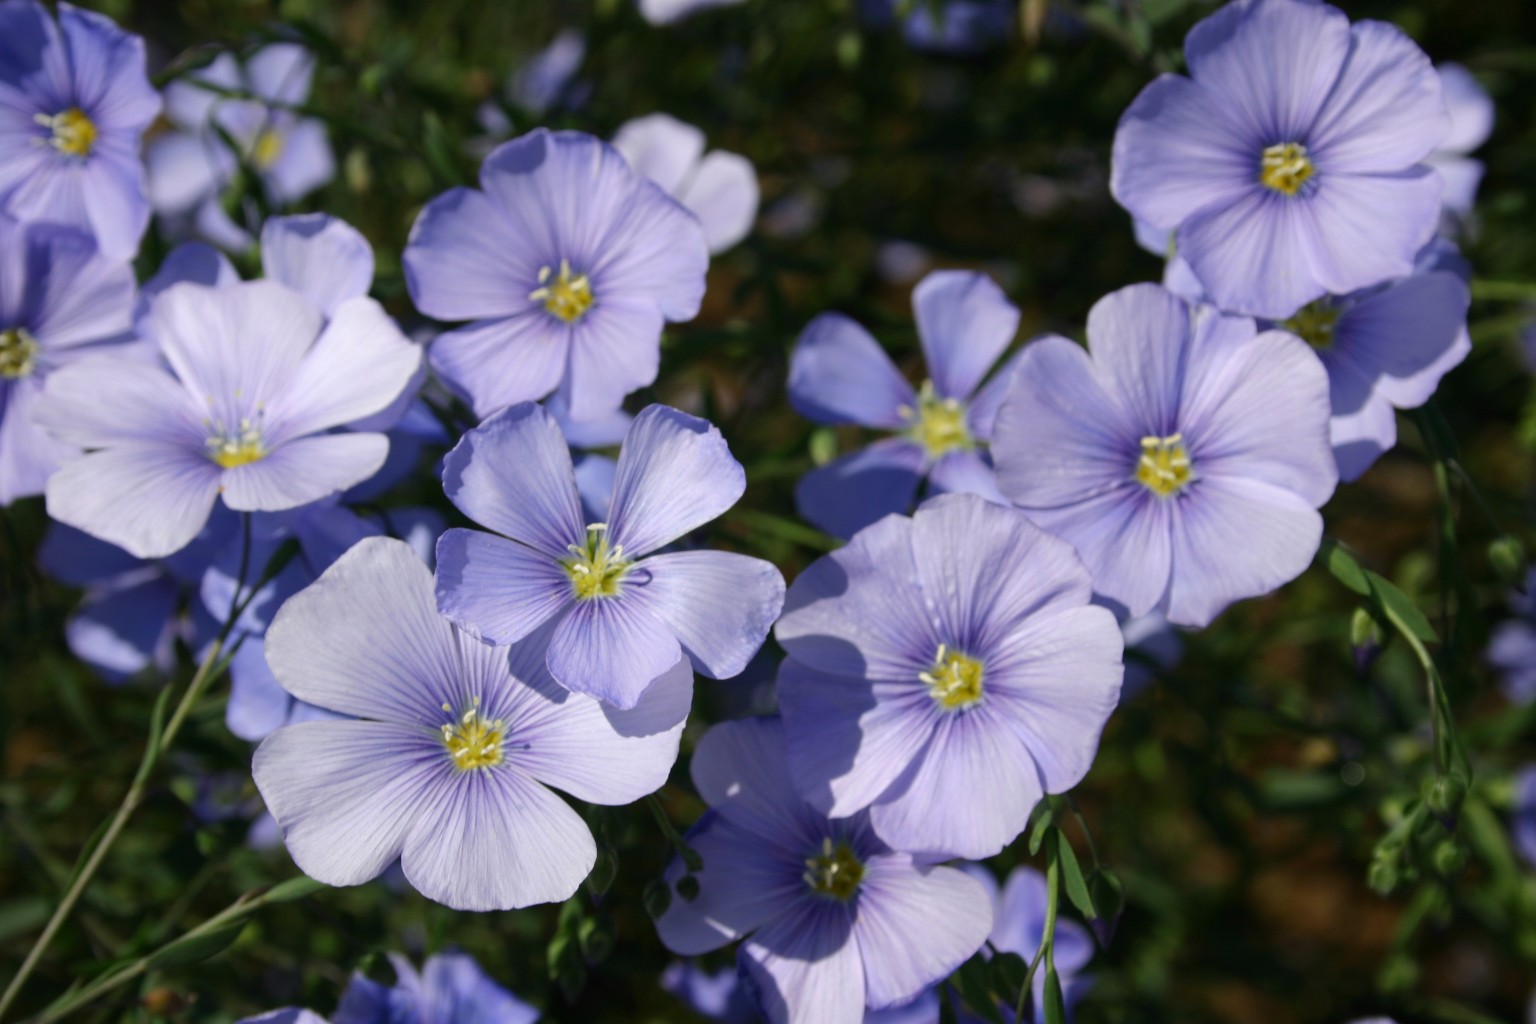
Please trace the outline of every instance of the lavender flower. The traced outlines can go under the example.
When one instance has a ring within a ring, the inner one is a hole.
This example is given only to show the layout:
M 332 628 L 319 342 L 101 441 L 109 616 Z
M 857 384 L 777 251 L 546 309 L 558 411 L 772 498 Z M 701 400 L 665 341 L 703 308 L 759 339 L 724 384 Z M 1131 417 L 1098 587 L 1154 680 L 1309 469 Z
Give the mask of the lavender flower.
M 732 1024 L 757 1024 L 761 1019 L 751 985 L 744 982 L 737 969 L 729 967 L 710 974 L 694 964 L 675 962 L 662 975 L 662 987 L 677 996 L 695 1013 L 703 1017 Z M 879 1010 L 866 1009 L 861 1024 L 939 1024 L 940 1014 L 937 989 L 928 989 L 909 1003 Z
M 1028 866 L 1015 867 L 1000 890 L 990 871 L 978 865 L 969 865 L 964 869 L 987 890 L 994 909 L 994 923 L 989 942 L 997 951 L 1017 954 L 1027 963 L 1033 961 L 1043 939 L 1047 912 L 1047 881 L 1040 872 Z M 1059 915 L 1055 924 L 1053 957 L 1068 1008 L 1088 992 L 1089 980 L 1083 973 L 1095 951 L 1094 943 L 1086 928 L 1074 921 Z M 1044 1002 L 1045 971 L 1043 967 L 1036 972 L 1033 983 L 1033 1020 L 1038 1024 L 1045 1023 Z
M 1449 128 L 1438 76 L 1425 55 L 1399 29 L 1379 21 L 1350 22 L 1341 10 L 1310 0 L 1235 0 L 1195 26 L 1185 43 L 1191 78 L 1164 74 L 1146 88 L 1122 117 L 1114 145 L 1111 189 L 1122 206 L 1159 229 L 1177 230 L 1178 247 L 1217 306 L 1278 319 L 1326 293 L 1346 294 L 1411 272 L 1415 255 L 1434 233 L 1439 220 L 1440 178 L 1421 163 L 1444 139 Z
M 652 182 L 633 171 L 617 150 L 588 135 L 540 129 L 501 145 L 486 159 L 481 172 L 482 191 L 458 188 L 432 200 L 418 217 L 404 255 L 407 282 L 418 309 L 438 319 L 473 321 L 438 336 L 428 355 L 438 374 L 484 418 L 500 408 L 560 391 L 574 420 L 600 419 L 618 406 L 626 394 L 655 380 L 659 362 L 659 340 L 664 322 L 690 319 L 697 314 L 705 287 L 709 251 L 698 221 Z
M 438 541 L 437 593 L 440 611 L 469 633 L 495 645 L 516 642 L 547 625 L 550 632 L 547 666 L 559 685 L 624 708 L 633 707 L 652 682 L 685 658 L 700 672 L 716 680 L 738 675 L 758 650 L 782 605 L 785 584 L 776 567 L 759 559 L 719 551 L 652 553 L 728 510 L 745 490 L 745 476 L 717 430 L 706 422 L 663 406 L 649 406 L 635 418 L 620 453 L 607 522 L 587 524 L 582 515 L 569 450 L 553 416 L 528 402 L 502 412 L 466 434 L 445 460 L 444 483 L 449 499 L 471 519 L 503 535 L 453 528 Z
M 660 787 L 671 768 L 691 698 L 692 674 L 680 659 L 632 710 L 619 712 L 557 686 L 543 667 L 546 630 L 507 650 L 483 645 L 440 618 L 434 605 L 431 574 L 405 543 L 374 537 L 356 544 L 311 586 L 284 604 L 267 634 L 267 658 L 278 681 L 296 698 L 357 720 L 311 721 L 279 729 L 265 739 L 255 755 L 253 777 L 298 866 L 312 877 L 335 886 L 370 881 L 399 858 L 406 878 L 421 894 L 459 910 L 499 910 L 567 899 L 595 863 L 595 843 L 582 818 L 545 787 L 551 785 L 593 804 L 626 804 Z
M 741 155 L 719 150 L 704 153 L 705 139 L 702 130 L 659 112 L 624 123 L 611 142 L 637 172 L 652 180 L 699 219 L 712 255 L 729 249 L 745 238 L 752 228 L 759 202 L 759 187 L 753 165 Z
M 1523 589 L 1511 593 L 1509 604 L 1514 617 L 1500 624 L 1493 633 L 1486 659 L 1502 678 L 1501 690 L 1511 702 L 1521 706 L 1536 701 L 1536 568 L 1527 573 Z
M 1232 601 L 1269 592 L 1298 575 L 1309 564 L 1321 537 L 1320 507 L 1333 493 L 1338 475 L 1329 441 L 1328 376 L 1305 342 L 1282 332 L 1258 333 L 1251 319 L 1223 315 L 1211 306 L 1192 306 L 1155 284 L 1124 288 L 1100 300 L 1088 315 L 1088 351 L 1062 337 L 1040 339 L 1025 349 L 998 417 L 994 448 L 1000 486 L 1037 524 L 1072 543 L 1093 575 L 1095 590 L 1137 617 L 1159 608 L 1176 625 L 1204 626 Z
M 79 229 L 94 237 L 98 248 L 110 260 L 132 259 L 147 225 L 149 212 L 139 151 L 143 133 L 160 111 L 161 100 L 146 78 L 144 40 L 121 30 L 109 17 L 60 3 L 57 23 L 36 0 L 0 1 L 0 197 L 0 212 L 23 221 L 47 221 Z
M 339 306 L 329 323 L 298 294 L 275 282 L 257 281 L 220 288 L 181 283 L 156 298 L 147 325 L 171 369 L 103 356 L 77 362 L 53 374 L 37 411 L 38 421 L 61 441 L 94 451 L 66 463 L 47 483 L 49 514 L 141 557 L 163 557 L 186 545 L 202 528 L 220 495 L 227 506 L 240 511 L 280 511 L 307 504 L 369 478 L 385 460 L 389 444 L 383 434 L 325 432 L 388 408 L 417 372 L 421 354 L 372 299 L 356 298 Z
M 899 17 L 903 36 L 913 49 L 958 56 L 972 55 L 1005 42 L 1012 27 L 1017 4 L 1010 0 L 947 0 L 939 7 L 927 2 L 908 3 L 904 0 L 861 0 L 860 10 L 864 17 L 875 25 L 883 27 Z
M 1111 611 L 1089 605 L 1091 579 L 1068 544 L 1035 528 L 1023 514 L 972 495 L 948 495 L 926 501 L 911 518 L 891 516 L 862 531 L 845 547 L 813 563 L 793 584 L 775 635 L 788 654 L 777 681 L 794 779 L 810 804 L 837 819 L 866 809 L 873 832 L 896 850 L 977 858 L 995 855 L 1019 834 L 1042 794 L 1068 791 L 1085 776 L 1121 686 L 1123 639 Z
M 131 266 L 101 257 L 88 234 L 52 225 L 24 225 L 0 214 L 0 507 L 21 498 L 42 493 L 48 477 L 67 459 L 78 454 L 78 448 L 49 436 L 36 422 L 35 414 L 49 375 L 89 354 L 125 348 L 101 343 L 126 340 L 135 305 L 135 284 Z M 4 21 L 6 5 L 0 4 L 0 25 Z
M 252 1017 L 244 1018 L 236 1024 L 329 1024 L 324 1018 L 307 1009 L 289 1007 L 271 1011 Z
M 333 1024 L 534 1024 L 541 1016 L 536 1009 L 520 1000 L 489 977 L 471 957 L 462 953 L 443 953 L 428 959 L 420 973 L 400 954 L 389 955 L 396 974 L 395 986 L 385 986 L 358 974 L 351 980 L 333 1017 Z
M 1455 218 L 1466 218 L 1472 211 L 1477 191 L 1485 169 L 1483 163 L 1468 156 L 1484 143 L 1492 132 L 1495 114 L 1493 101 L 1471 73 L 1459 64 L 1448 63 L 1437 66 L 1451 130 L 1425 162 L 1443 178 L 1442 205 Z
M 508 81 L 507 96 L 517 106 L 537 116 L 561 105 L 571 104 L 574 99 L 574 80 L 586 55 L 587 45 L 585 35 L 573 26 L 560 30 L 546 47 L 524 63 Z
M 1465 323 L 1470 300 L 1463 263 L 1451 243 L 1440 241 L 1427 248 L 1412 275 L 1346 296 L 1329 296 L 1311 303 L 1277 326 L 1299 336 L 1315 348 L 1329 374 L 1332 414 L 1330 434 L 1341 480 L 1354 481 L 1396 442 L 1396 409 L 1418 408 L 1433 395 L 1442 377 L 1465 359 L 1472 345 Z
M 298 115 L 292 109 L 309 99 L 314 70 L 314 57 L 298 44 L 276 43 L 255 52 L 242 67 L 232 54 L 222 53 L 209 65 L 172 84 L 166 90 L 167 117 L 179 130 L 156 137 L 146 151 L 150 199 L 157 213 L 183 232 L 196 234 L 225 249 L 240 250 L 251 244 L 249 232 L 228 217 L 220 198 L 243 162 L 255 171 L 268 203 L 278 208 L 292 204 L 332 180 L 336 166 L 323 121 Z
M 653 25 L 665 25 L 677 22 L 697 12 L 716 7 L 729 6 L 741 3 L 744 0 L 638 0 L 639 10 L 643 17 Z
M 980 947 L 992 925 L 991 909 L 981 884 L 955 868 L 931 865 L 894 851 L 876 836 L 865 813 L 831 821 L 801 799 L 792 782 L 783 724 L 770 717 L 717 724 L 700 740 L 692 761 L 694 784 L 712 809 L 688 835 L 703 861 L 696 900 L 673 899 L 656 926 L 664 944 L 679 955 L 696 955 L 743 938 L 739 963 L 769 1024 L 859 1024 L 867 1007 L 878 1009 L 904 1004 L 950 973 Z M 676 880 L 683 866 L 674 862 L 667 875 Z
M 981 383 L 1015 337 L 1020 314 L 990 277 L 973 272 L 939 271 L 928 275 L 913 289 L 913 308 L 930 376 L 915 391 L 870 334 L 852 320 L 838 314 L 819 315 L 803 332 L 792 357 L 788 386 L 791 405 L 804 416 L 822 424 L 854 424 L 889 432 L 891 436 L 806 474 L 795 490 L 801 516 L 827 532 L 844 539 L 888 514 L 907 512 L 925 478 L 933 492 L 973 493 L 1002 503 L 986 449 L 1011 367 L 1000 369 L 984 387 Z
M 1531 866 L 1536 867 L 1536 765 L 1527 765 L 1514 775 L 1513 782 L 1514 793 L 1511 828 L 1513 843 L 1520 854 Z

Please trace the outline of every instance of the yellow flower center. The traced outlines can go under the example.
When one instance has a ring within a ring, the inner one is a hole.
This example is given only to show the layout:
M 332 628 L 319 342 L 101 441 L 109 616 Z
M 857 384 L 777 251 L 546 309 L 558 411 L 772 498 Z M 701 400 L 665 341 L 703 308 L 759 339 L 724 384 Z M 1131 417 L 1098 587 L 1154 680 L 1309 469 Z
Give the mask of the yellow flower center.
M 919 679 L 927 685 L 932 699 L 947 711 L 965 710 L 980 702 L 983 695 L 984 668 L 980 661 L 940 644 L 932 668 L 928 671 L 920 674 Z
M 230 432 L 221 429 L 207 439 L 206 444 L 210 459 L 222 468 L 229 469 L 253 463 L 264 457 L 267 453 L 259 427 L 249 419 L 241 419 L 238 431 Z
M 864 875 L 864 867 L 846 841 L 834 844 L 832 838 L 826 837 L 819 854 L 806 859 L 807 870 L 803 875 L 803 879 L 813 892 L 843 902 L 850 900 L 856 894 Z
M 1159 496 L 1166 497 L 1183 489 L 1193 478 L 1192 466 L 1180 432 L 1166 437 L 1145 437 L 1141 439 L 1141 452 L 1135 471 L 1136 480 Z
M 35 368 L 39 346 L 36 341 L 26 329 L 18 327 L 0 331 L 0 378 L 17 379 L 30 375 Z
M 37 114 L 34 118 L 35 122 L 51 131 L 51 137 L 47 143 L 66 156 L 88 157 L 94 149 L 98 134 L 95 124 L 79 107 L 73 107 L 52 116 Z
M 1281 324 L 1282 328 L 1296 335 L 1318 349 L 1327 349 L 1333 345 L 1338 320 L 1342 310 L 1327 299 L 1320 299 L 1309 304 Z
M 285 146 L 284 136 L 277 130 L 269 128 L 262 131 L 256 138 L 251 151 L 251 159 L 257 167 L 263 170 L 269 169 L 281 156 Z
M 903 407 L 900 413 L 912 424 L 909 434 L 924 450 L 930 460 L 937 460 L 952 451 L 970 449 L 974 444 L 966 423 L 966 409 L 959 400 L 937 396 L 931 381 L 924 381 L 919 391 L 917 408 Z
M 441 726 L 443 742 L 457 768 L 461 771 L 493 767 L 503 762 L 504 723 L 500 720 L 490 720 L 483 718 L 479 710 L 481 701 L 478 696 L 473 698 L 471 707 L 458 717 Z M 441 707 L 446 713 L 453 714 L 452 706 L 445 703 Z
M 1261 159 L 1260 180 L 1263 185 L 1287 196 L 1295 196 L 1313 175 L 1315 169 L 1306 147 L 1300 143 L 1290 142 L 1269 146 L 1263 151 Z
M 588 525 L 585 543 L 567 546 L 573 556 L 560 562 L 572 584 L 574 595 L 579 601 L 616 596 L 631 564 L 623 558 L 623 545 L 609 546 L 606 523 Z
M 529 299 L 543 302 L 548 312 L 568 323 L 576 321 L 591 308 L 595 300 L 590 280 L 586 274 L 573 274 L 568 260 L 562 260 L 557 276 L 548 265 L 539 270 L 538 282 L 541 286 L 529 294 Z

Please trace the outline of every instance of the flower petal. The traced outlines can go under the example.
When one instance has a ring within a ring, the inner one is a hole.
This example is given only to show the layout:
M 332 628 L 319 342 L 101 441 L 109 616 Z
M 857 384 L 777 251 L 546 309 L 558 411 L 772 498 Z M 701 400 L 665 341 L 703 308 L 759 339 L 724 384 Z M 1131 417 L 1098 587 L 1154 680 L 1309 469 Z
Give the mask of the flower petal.
M 389 447 L 388 437 L 382 434 L 336 433 L 313 435 L 287 442 L 256 461 L 223 471 L 222 488 L 226 505 L 238 511 L 283 511 L 301 506 L 347 489 L 370 478 L 385 462 Z
M 749 933 L 784 911 L 785 904 L 804 894 L 804 883 L 778 852 L 765 846 L 761 837 L 716 813 L 706 814 L 687 836 L 687 841 L 703 861 L 703 869 L 695 875 L 699 884 L 698 898 L 690 901 L 674 896 L 664 914 L 656 922 L 657 934 L 668 949 L 682 955 L 696 955 L 716 949 Z M 669 885 L 682 875 L 682 862 L 674 860 L 666 874 Z
M 691 776 L 696 789 L 711 808 L 734 825 L 757 837 L 759 848 L 766 843 L 783 843 L 813 832 L 819 818 L 802 798 L 791 779 L 784 724 L 777 718 L 748 718 L 717 723 L 699 739 L 691 763 Z
M 616 411 L 626 395 L 656 381 L 660 358 L 659 340 L 663 327 L 663 315 L 649 299 L 621 296 L 600 300 L 575 326 L 555 328 L 569 332 L 569 374 L 561 393 L 574 420 L 600 419 Z M 553 322 L 551 315 L 541 312 L 546 322 Z
M 998 285 L 985 274 L 962 271 L 934 271 L 917 284 L 912 295 L 914 313 L 931 380 L 940 396 L 968 401 L 1017 333 L 1020 314 Z
M 612 542 L 623 547 L 630 558 L 643 556 L 720 516 L 740 498 L 745 489 L 745 475 L 718 429 L 708 422 L 665 406 L 651 405 L 638 414 L 627 435 L 618 460 L 609 523 Z
M 566 372 L 571 350 L 571 330 L 553 323 L 544 310 L 526 310 L 510 317 L 480 321 L 438 335 L 427 348 L 430 364 L 447 385 L 469 403 L 477 416 L 483 419 L 508 406 L 544 398 L 559 385 Z
M 261 234 L 261 256 L 264 275 L 288 286 L 301 294 L 328 316 L 334 316 L 341 305 L 351 299 L 365 297 L 371 286 L 374 273 L 374 258 L 371 246 L 355 228 L 338 218 L 319 213 L 271 218 L 264 223 Z
M 758 1001 L 769 1024 L 822 1024 L 861 1021 L 866 1003 L 864 964 L 857 940 L 852 936 L 845 908 L 830 901 L 805 902 L 760 929 L 743 944 L 740 955 L 741 966 L 757 991 Z
M 773 564 L 743 555 L 718 551 L 693 551 L 658 555 L 647 559 L 640 565 L 651 574 L 646 588 L 654 612 L 678 640 L 697 671 L 713 679 L 728 679 L 740 674 L 760 648 L 783 607 L 785 580 Z
M 675 196 L 704 154 L 705 139 L 702 131 L 667 114 L 657 113 L 631 120 L 620 126 L 611 143 L 625 158 L 634 170 L 653 181 L 666 192 Z
M 869 858 L 859 893 L 853 932 L 863 961 L 867 1005 L 877 1010 L 903 1004 L 947 976 L 984 945 L 992 926 L 993 910 L 987 889 L 965 873 L 950 867 L 913 865 L 909 857 L 894 855 Z
M 596 598 L 580 601 L 562 618 L 549 644 L 547 662 L 550 673 L 563 686 L 580 694 L 585 694 L 624 709 L 634 708 L 652 683 L 673 667 L 682 656 L 679 644 L 636 589 L 632 587 L 611 598 Z
M 903 437 L 884 439 L 808 472 L 798 483 L 795 491 L 797 508 L 801 516 L 819 528 L 837 537 L 848 538 L 888 515 L 905 513 L 912 506 L 926 463 L 926 456 L 919 445 Z
M 852 423 L 891 430 L 904 429 L 916 404 L 916 394 L 878 343 L 862 326 L 841 314 L 827 313 L 816 317 L 803 331 L 792 355 L 788 386 L 790 403 L 800 414 L 818 422 L 833 424 Z
M 469 634 L 486 643 L 502 645 L 518 642 L 575 601 L 571 580 L 554 559 L 523 544 L 480 531 L 455 528 L 443 533 L 437 540 L 436 594 L 439 612 Z
M 435 198 L 424 207 L 413 226 L 402 259 L 409 293 L 415 306 L 428 316 L 447 321 L 506 317 L 525 310 L 540 268 L 539 255 L 507 241 L 518 236 L 516 226 L 499 205 L 483 193 L 469 188 L 455 188 Z
M 1451 125 L 1442 97 L 1441 79 L 1425 53 L 1402 30 L 1385 22 L 1366 20 L 1351 25 L 1349 55 L 1307 139 L 1320 175 L 1386 173 L 1404 170 L 1428 156 L 1446 138 Z
M 200 453 L 178 445 L 139 442 L 93 452 L 65 463 L 48 481 L 46 488 L 47 512 L 53 518 L 116 545 L 141 558 L 161 558 L 176 552 L 192 541 L 207 522 L 219 494 L 220 470 Z
M 754 167 L 744 156 L 724 151 L 715 151 L 707 154 L 697 166 L 691 178 L 676 196 L 701 222 L 710 252 L 716 254 L 730 249 L 750 233 L 755 222 L 760 199 L 759 187 Z

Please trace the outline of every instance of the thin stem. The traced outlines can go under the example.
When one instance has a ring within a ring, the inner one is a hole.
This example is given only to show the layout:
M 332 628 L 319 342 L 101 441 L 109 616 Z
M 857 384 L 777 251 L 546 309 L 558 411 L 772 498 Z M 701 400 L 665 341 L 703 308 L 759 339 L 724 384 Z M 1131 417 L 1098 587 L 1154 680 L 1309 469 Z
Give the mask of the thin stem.
M 1059 841 L 1059 832 L 1053 831 L 1047 840 L 1047 870 L 1046 874 L 1047 892 L 1047 911 L 1040 944 L 1025 976 L 1015 1010 L 1015 1024 L 1022 1024 L 1026 1005 L 1033 989 L 1033 979 L 1042 961 L 1046 963 L 1048 971 L 1054 971 L 1054 936 L 1058 911 L 1060 882 L 1059 857 L 1055 844 Z

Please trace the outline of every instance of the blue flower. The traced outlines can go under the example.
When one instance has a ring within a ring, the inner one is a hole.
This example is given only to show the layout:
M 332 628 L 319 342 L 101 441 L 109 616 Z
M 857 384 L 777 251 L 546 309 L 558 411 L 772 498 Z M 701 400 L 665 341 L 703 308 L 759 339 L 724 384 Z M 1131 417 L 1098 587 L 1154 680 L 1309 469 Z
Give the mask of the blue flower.
M 288 850 L 305 874 L 331 885 L 357 885 L 377 877 L 398 859 L 408 882 L 428 898 L 460 910 L 502 910 L 564 900 L 575 891 L 595 863 L 596 845 L 583 819 L 547 787 L 555 787 L 593 804 L 625 805 L 658 788 L 670 772 L 692 696 L 692 674 L 680 660 L 631 711 L 617 711 L 559 687 L 544 669 L 545 630 L 508 649 L 483 645 L 438 616 L 431 573 L 407 544 L 373 537 L 356 544 L 309 587 L 283 604 L 266 635 L 267 660 L 280 685 L 297 699 L 349 718 L 303 722 L 276 730 L 257 749 L 252 772 L 265 803 L 281 827 Z
M 1093 306 L 1087 324 L 1088 350 L 1062 337 L 1040 339 L 1024 349 L 998 417 L 993 447 L 1001 490 L 1039 525 L 1072 543 L 1093 576 L 1095 590 L 1138 617 L 1158 608 L 1176 625 L 1204 626 L 1232 601 L 1267 593 L 1295 577 L 1309 565 L 1323 532 L 1319 509 L 1333 493 L 1338 476 L 1328 434 L 1330 413 L 1328 376 L 1316 354 L 1296 337 L 1276 330 L 1259 334 L 1252 320 L 1189 304 L 1159 286 L 1143 284 L 1113 292 Z
M 1527 573 L 1523 589 L 1510 594 L 1510 607 L 1515 616 L 1500 624 L 1493 633 L 1485 659 L 1501 674 L 1503 694 L 1514 703 L 1522 706 L 1536 701 L 1536 568 Z
M 1449 127 L 1439 77 L 1422 51 L 1396 27 L 1372 20 L 1352 24 L 1339 9 L 1309 0 L 1235 0 L 1195 26 L 1184 44 L 1191 77 L 1163 74 L 1142 92 L 1123 116 L 1114 143 L 1111 189 L 1120 204 L 1158 229 L 1177 231 L 1178 248 L 1218 307 L 1278 319 L 1326 293 L 1346 294 L 1411 272 L 1415 255 L 1431 239 L 1439 223 L 1441 179 L 1421 162 L 1445 139 Z
M 982 885 L 959 870 L 924 862 L 892 850 L 876 836 L 865 813 L 832 821 L 799 797 L 792 779 L 783 726 L 776 718 L 739 720 L 716 725 L 700 739 L 691 764 L 694 783 L 712 809 L 689 834 L 688 841 L 704 860 L 696 899 L 674 898 L 656 925 L 663 943 L 676 954 L 697 955 L 742 938 L 739 963 L 750 988 L 770 1024 L 860 1024 L 867 1007 L 878 1009 L 906 1004 L 954 970 L 981 946 L 992 926 L 991 908 Z M 682 873 L 681 862 L 674 862 L 667 875 L 674 882 Z
M 329 1024 L 324 1018 L 307 1009 L 295 1008 L 285 1008 L 266 1012 L 253 1017 L 244 1018 L 236 1024 Z
M 59 3 L 57 23 L 36 0 L 0 1 L 0 212 L 24 221 L 44 221 L 71 226 L 92 235 L 103 254 L 117 261 L 134 257 L 148 222 L 149 210 L 139 153 L 142 135 L 160 111 L 161 99 L 146 78 L 144 40 L 121 30 L 108 17 Z
M 445 953 L 428 958 L 419 974 L 405 957 L 395 953 L 389 956 L 397 977 L 394 986 L 386 986 L 358 974 L 351 980 L 332 1019 L 332 1024 L 534 1024 L 541 1016 L 536 1009 L 520 1000 L 489 977 L 471 957 L 462 953 Z
M 612 143 L 636 171 L 652 180 L 698 218 L 712 254 L 731 249 L 749 233 L 756 218 L 759 201 L 759 189 L 755 170 L 747 159 L 737 154 L 719 150 L 704 153 L 705 137 L 699 129 L 660 112 L 624 123 L 613 137 Z
M 800 515 L 827 532 L 844 539 L 888 514 L 908 511 L 924 478 L 934 492 L 974 493 L 1002 503 L 986 450 L 1011 366 L 1000 369 L 984 387 L 982 382 L 1014 338 L 1020 314 L 991 279 L 975 272 L 941 271 L 929 274 L 914 288 L 912 300 L 929 376 L 915 391 L 867 330 L 840 314 L 821 314 L 801 334 L 789 368 L 789 395 L 792 406 L 805 417 L 824 424 L 858 424 L 894 435 L 807 473 L 796 488 Z
M 964 869 L 984 885 L 994 906 L 994 925 L 988 940 L 997 951 L 1017 954 L 1028 964 L 1036 956 L 1044 935 L 1047 912 L 1047 880 L 1039 871 L 1027 866 L 1016 867 L 1009 875 L 1001 891 L 989 870 L 977 865 L 966 865 Z M 1058 916 L 1053 941 L 1053 959 L 1068 1008 L 1087 993 L 1091 981 L 1083 972 L 1094 955 L 1095 945 L 1087 929 L 1064 916 Z M 1033 1020 L 1038 1024 L 1045 1023 L 1044 1002 L 1045 972 L 1043 966 L 1035 974 L 1033 984 Z M 980 1019 L 964 1016 L 964 1024 L 976 1024 Z
M 616 149 L 587 134 L 538 130 L 501 145 L 482 164 L 480 190 L 456 188 L 430 202 L 415 222 L 403 259 L 409 291 L 419 310 L 440 320 L 472 322 L 439 335 L 429 350 L 433 369 L 483 418 L 499 409 L 560 391 L 574 420 L 599 419 L 618 407 L 625 395 L 656 380 L 662 325 L 694 318 L 702 300 L 710 252 L 698 221 L 654 183 L 634 171 Z
M 583 516 L 569 450 L 556 420 L 542 408 L 526 402 L 504 411 L 467 433 L 445 461 L 444 483 L 449 499 L 472 520 L 498 532 L 451 529 L 438 542 L 437 600 L 444 615 L 488 643 L 509 644 L 549 626 L 548 670 L 560 685 L 626 709 L 635 705 L 652 681 L 682 662 L 713 679 L 739 674 L 761 645 L 782 605 L 785 584 L 776 567 L 759 559 L 721 551 L 655 552 L 727 511 L 744 492 L 745 476 L 716 427 L 663 405 L 645 408 L 629 428 L 616 469 L 607 521 L 589 524 Z
M 1495 114 L 1493 101 L 1474 76 L 1461 65 L 1448 63 L 1437 66 L 1450 123 L 1450 132 L 1425 162 L 1439 173 L 1444 182 L 1442 205 L 1454 218 L 1465 218 L 1471 213 L 1485 168 L 1483 164 L 1469 155 L 1483 144 L 1492 132 Z
M 1520 854 L 1531 866 L 1536 867 L 1536 765 L 1528 765 L 1515 774 L 1513 781 L 1514 793 L 1511 828 L 1513 842 Z
M 1022 513 L 970 495 L 948 495 L 929 500 L 910 518 L 891 516 L 860 532 L 847 546 L 817 561 L 794 581 L 775 635 L 788 654 L 777 680 L 793 778 L 810 804 L 836 818 L 866 810 L 874 833 L 896 850 L 970 858 L 993 856 L 1019 835 L 1041 796 L 1071 789 L 1086 775 L 1121 687 L 1123 641 L 1113 613 L 1089 604 L 1091 579 L 1069 545 L 1033 526 Z
M 269 205 L 286 207 L 331 181 L 335 174 L 335 161 L 323 121 L 295 114 L 292 109 L 309 99 L 315 58 L 300 45 L 276 42 L 257 51 L 241 66 L 231 54 L 222 53 L 205 67 L 166 87 L 167 118 L 180 130 L 156 136 L 146 151 L 150 199 L 158 215 L 178 234 L 195 234 L 227 250 L 241 250 L 252 244 L 250 234 L 227 215 L 220 197 L 243 161 L 255 170 Z M 225 92 L 245 93 L 255 98 L 234 98 Z
M 643 17 L 653 25 L 665 25 L 679 21 L 697 12 L 716 7 L 728 6 L 744 2 L 744 0 L 638 0 L 638 7 Z
M 50 374 L 91 354 L 112 351 L 125 354 L 136 350 L 118 343 L 127 342 L 136 299 L 132 267 L 100 256 L 90 237 L 72 229 L 40 224 L 26 225 L 0 214 L 0 506 L 42 492 L 49 476 L 80 449 L 50 436 L 37 424 L 35 414 Z M 0 5 L 0 24 L 3 20 L 4 5 Z

